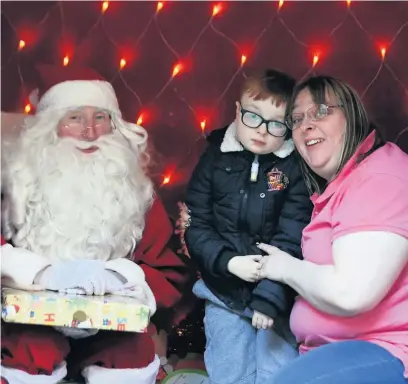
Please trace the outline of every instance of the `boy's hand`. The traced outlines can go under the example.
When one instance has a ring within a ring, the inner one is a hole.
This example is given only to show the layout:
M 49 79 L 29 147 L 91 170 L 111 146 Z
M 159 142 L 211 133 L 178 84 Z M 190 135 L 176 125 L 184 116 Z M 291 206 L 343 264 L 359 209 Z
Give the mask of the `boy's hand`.
M 227 267 L 229 272 L 233 274 L 243 280 L 249 282 L 257 282 L 260 278 L 260 272 L 262 265 L 260 261 L 263 257 L 260 255 L 249 255 L 245 256 L 236 256 L 231 259 L 228 263 Z
M 274 320 L 271 318 L 255 310 L 252 319 L 252 326 L 258 329 L 269 329 L 273 326 Z

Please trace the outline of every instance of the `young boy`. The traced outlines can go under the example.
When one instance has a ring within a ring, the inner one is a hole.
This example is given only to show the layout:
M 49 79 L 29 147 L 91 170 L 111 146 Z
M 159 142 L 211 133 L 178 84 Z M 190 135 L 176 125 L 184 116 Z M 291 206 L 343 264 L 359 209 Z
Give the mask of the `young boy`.
M 259 280 L 261 254 L 257 244 L 261 242 L 273 245 L 296 257 L 301 258 L 301 232 L 310 220 L 312 207 L 290 136 L 290 132 L 285 123 L 285 108 L 294 88 L 295 80 L 289 76 L 276 70 L 266 70 L 261 73 L 250 76 L 244 82 L 239 99 L 236 103 L 236 117 L 234 122 L 226 128 L 214 131 L 209 138 L 209 146 L 197 165 L 189 185 L 186 202 L 190 217 L 185 234 L 185 239 L 189 254 L 198 265 L 202 278 L 195 284 L 194 293 L 207 301 L 204 322 L 207 341 L 205 356 L 206 367 L 212 384 L 263 384 L 282 365 L 296 356 L 297 352 L 283 334 L 292 305 L 294 294 L 287 286 L 268 280 Z

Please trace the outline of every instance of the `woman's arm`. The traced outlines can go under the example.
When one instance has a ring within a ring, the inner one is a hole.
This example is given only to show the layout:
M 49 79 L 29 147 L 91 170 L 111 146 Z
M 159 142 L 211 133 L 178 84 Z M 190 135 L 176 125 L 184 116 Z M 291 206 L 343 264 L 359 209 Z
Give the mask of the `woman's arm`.
M 306 300 L 317 309 L 326 313 L 341 316 L 354 316 L 360 313 L 368 311 L 380 303 L 393 285 L 408 262 L 408 239 L 394 233 L 378 231 L 368 231 L 348 234 L 340 237 L 333 242 L 333 253 L 334 265 L 319 265 L 303 260 L 296 259 L 276 249 L 263 244 L 260 248 L 272 254 L 267 262 L 270 267 L 265 267 L 266 277 L 286 283 L 294 289 Z
M 332 265 L 317 265 L 307 261 L 300 261 L 278 252 L 281 261 L 271 263 L 267 270 L 292 287 L 312 305 L 323 312 L 343 316 L 351 316 L 368 311 L 376 306 L 387 294 L 408 262 L 408 201 L 406 192 L 408 185 L 406 178 L 382 172 L 366 174 L 362 173 L 351 182 L 333 209 L 331 220 L 332 236 L 330 240 L 332 244 Z M 304 255 L 307 260 L 314 255 Z M 330 260 L 329 254 L 325 260 Z

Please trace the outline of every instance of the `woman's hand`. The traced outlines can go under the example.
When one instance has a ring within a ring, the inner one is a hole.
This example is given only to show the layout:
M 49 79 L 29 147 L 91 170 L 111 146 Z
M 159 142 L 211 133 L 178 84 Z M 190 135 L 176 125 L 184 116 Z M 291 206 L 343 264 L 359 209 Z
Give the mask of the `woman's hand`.
M 276 281 L 284 282 L 285 278 L 290 270 L 291 265 L 293 262 L 293 257 L 285 252 L 274 246 L 268 245 L 262 243 L 258 245 L 258 248 L 266 252 L 269 256 L 265 256 L 259 261 L 262 265 L 260 272 L 260 278 L 265 278 Z

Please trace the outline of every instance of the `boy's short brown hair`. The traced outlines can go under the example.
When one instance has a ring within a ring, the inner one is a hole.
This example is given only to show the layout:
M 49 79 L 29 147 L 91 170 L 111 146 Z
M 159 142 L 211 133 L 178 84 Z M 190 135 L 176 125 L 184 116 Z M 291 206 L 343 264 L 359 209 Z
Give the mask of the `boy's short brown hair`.
M 273 98 L 275 103 L 279 106 L 282 103 L 288 102 L 292 95 L 296 82 L 294 78 L 289 75 L 274 69 L 267 69 L 265 70 L 255 72 L 247 77 L 242 85 L 240 93 L 240 99 L 245 94 L 247 94 L 255 100 L 265 100 L 269 98 Z

